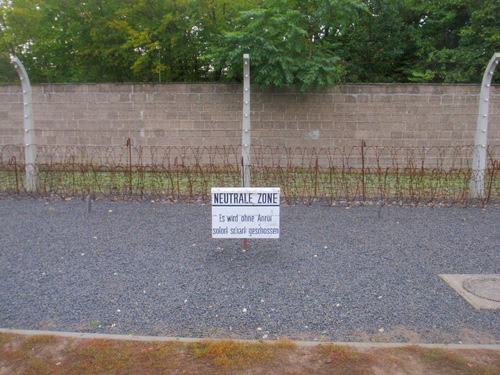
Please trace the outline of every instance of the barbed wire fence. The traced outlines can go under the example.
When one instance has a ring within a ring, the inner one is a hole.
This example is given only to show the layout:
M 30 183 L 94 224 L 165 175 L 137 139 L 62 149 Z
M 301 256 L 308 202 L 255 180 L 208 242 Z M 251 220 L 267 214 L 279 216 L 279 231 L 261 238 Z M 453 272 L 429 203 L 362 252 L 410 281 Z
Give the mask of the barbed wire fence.
M 488 204 L 500 202 L 500 146 L 489 146 L 484 197 L 478 200 L 469 200 L 469 187 L 471 175 L 471 163 L 475 150 L 474 146 L 440 147 L 375 147 L 362 142 L 359 146 L 326 148 L 268 147 L 251 146 L 252 161 L 251 170 L 253 185 L 265 187 L 281 186 L 283 202 L 290 204 L 312 204 L 316 202 L 331 205 L 341 205 L 382 203 L 420 205 Z M 37 193 L 28 193 L 26 189 L 24 151 L 23 145 L 0 146 L 0 196 L 71 197 L 110 197 L 116 199 L 200 202 L 210 202 L 210 187 L 241 186 L 241 148 L 236 146 L 206 147 L 175 147 L 133 146 L 128 142 L 123 146 L 39 146 L 36 165 L 38 176 Z

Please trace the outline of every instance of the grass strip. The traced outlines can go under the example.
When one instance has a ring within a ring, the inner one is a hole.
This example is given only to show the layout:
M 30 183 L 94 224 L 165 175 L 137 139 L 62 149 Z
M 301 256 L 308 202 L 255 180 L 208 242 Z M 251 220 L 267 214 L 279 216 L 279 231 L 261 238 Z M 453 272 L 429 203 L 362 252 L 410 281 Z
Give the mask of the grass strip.
M 336 374 L 340 375 L 379 374 L 417 374 L 428 373 L 476 375 L 492 375 L 500 373 L 500 350 L 467 350 L 461 349 L 449 350 L 411 346 L 394 348 L 366 349 L 330 344 L 319 344 L 315 346 L 300 347 L 290 340 L 271 342 L 245 343 L 228 340 L 187 343 L 175 342 L 124 341 L 105 339 L 82 339 L 45 335 L 27 336 L 9 333 L 0 333 L 0 373 L 13 375 L 106 374 L 261 374 Z

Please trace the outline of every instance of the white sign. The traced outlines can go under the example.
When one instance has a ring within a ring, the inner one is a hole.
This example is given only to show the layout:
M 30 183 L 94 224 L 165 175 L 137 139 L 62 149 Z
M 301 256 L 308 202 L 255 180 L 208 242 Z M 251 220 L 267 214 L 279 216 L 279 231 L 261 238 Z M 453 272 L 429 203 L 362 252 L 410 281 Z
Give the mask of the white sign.
M 212 202 L 212 238 L 279 238 L 280 230 L 280 188 L 259 188 L 211 188 Z

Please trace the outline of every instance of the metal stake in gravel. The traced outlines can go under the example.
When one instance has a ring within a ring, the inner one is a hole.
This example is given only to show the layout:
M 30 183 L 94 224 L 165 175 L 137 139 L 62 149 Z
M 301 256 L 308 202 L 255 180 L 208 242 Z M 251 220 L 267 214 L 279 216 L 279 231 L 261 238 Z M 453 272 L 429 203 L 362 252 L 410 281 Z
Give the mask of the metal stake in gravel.
M 241 182 L 242 187 L 251 187 L 250 160 L 250 151 L 251 143 L 250 128 L 251 124 L 250 119 L 250 69 L 249 54 L 244 54 L 243 57 L 244 82 L 243 97 L 243 108 L 242 131 L 242 169 L 241 173 L 242 183 Z M 248 251 L 248 241 L 245 237 L 243 240 L 243 251 Z

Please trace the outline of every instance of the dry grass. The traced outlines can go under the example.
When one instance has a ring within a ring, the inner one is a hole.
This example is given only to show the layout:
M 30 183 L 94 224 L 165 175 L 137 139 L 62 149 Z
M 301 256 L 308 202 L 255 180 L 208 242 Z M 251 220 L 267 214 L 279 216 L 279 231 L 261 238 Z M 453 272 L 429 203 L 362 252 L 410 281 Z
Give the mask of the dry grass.
M 374 355 L 371 353 L 359 351 L 351 347 L 335 345 L 321 345 L 316 348 L 317 352 L 326 364 L 329 364 L 334 371 L 335 374 L 344 375 L 357 375 L 372 374 L 372 366 L 376 363 Z
M 489 350 L 448 350 L 432 348 L 426 348 L 414 346 L 390 349 L 383 349 L 376 352 L 379 356 L 378 360 L 382 359 L 387 363 L 392 363 L 392 368 L 398 368 L 400 373 L 411 374 L 446 374 L 469 375 L 495 375 L 500 374 L 500 352 Z
M 492 361 L 486 361 L 486 363 L 476 363 L 475 359 L 464 355 L 464 351 L 449 351 L 441 349 L 432 349 L 417 347 L 412 347 L 411 349 L 429 369 L 438 369 L 449 373 L 473 375 L 492 375 L 500 373 L 500 356 L 497 354 Z M 469 351 L 469 356 L 472 352 L 474 351 Z
M 180 368 L 180 363 L 176 355 L 173 343 L 153 343 L 131 342 L 119 342 L 111 340 L 92 340 L 86 342 L 68 354 L 71 359 L 72 371 L 67 373 L 88 374 L 136 374 L 140 373 L 153 374 L 169 373 Z
M 237 342 L 230 340 L 223 340 L 221 341 L 204 341 L 191 344 L 189 346 L 190 351 L 195 358 L 205 358 L 210 360 L 215 366 L 227 369 L 246 369 L 255 365 L 264 363 L 276 358 L 279 355 L 288 350 L 292 351 L 296 349 L 296 345 L 289 341 L 281 340 L 274 344 L 262 343 L 264 342 L 254 344 Z
M 0 333 L 0 375 L 119 374 L 269 374 L 297 374 L 376 375 L 429 374 L 500 375 L 500 351 L 484 350 L 453 350 L 431 349 L 413 346 L 388 349 L 356 349 L 351 347 L 327 344 L 310 347 L 298 347 L 294 342 L 283 340 L 272 343 L 246 343 L 229 340 L 215 341 L 202 341 L 188 344 L 176 342 L 152 342 L 76 339 L 48 336 L 25 336 Z

